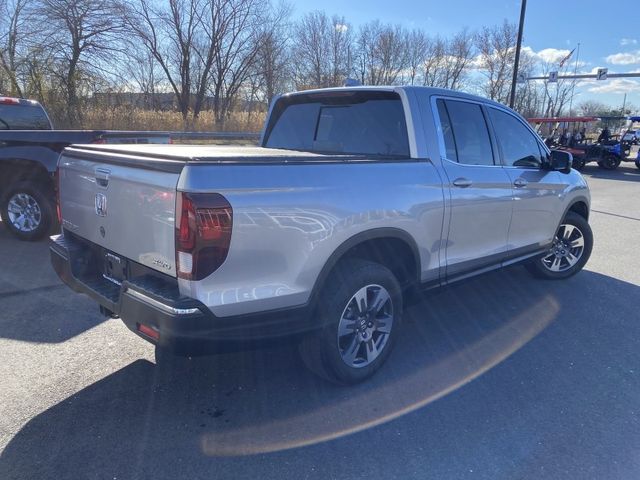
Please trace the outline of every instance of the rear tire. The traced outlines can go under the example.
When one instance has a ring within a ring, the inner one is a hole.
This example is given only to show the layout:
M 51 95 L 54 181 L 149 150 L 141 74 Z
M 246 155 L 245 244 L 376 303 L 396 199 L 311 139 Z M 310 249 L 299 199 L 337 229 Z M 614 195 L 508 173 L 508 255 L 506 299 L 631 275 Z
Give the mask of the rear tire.
M 556 234 L 552 248 L 548 251 L 525 265 L 531 274 L 539 278 L 555 280 L 568 278 L 579 272 L 589 259 L 593 245 L 593 236 L 592 231 L 586 219 L 574 212 L 569 212 L 561 224 Z
M 613 155 L 609 155 L 602 160 L 598 162 L 598 164 L 602 169 L 609 170 L 614 170 L 620 165 L 621 161 L 620 159 Z
M 53 193 L 49 192 L 46 186 L 27 181 L 23 181 L 10 186 L 5 192 L 0 203 L 0 214 L 7 229 L 14 235 L 21 240 L 31 241 L 40 239 L 47 235 L 57 223 Z
M 395 343 L 401 320 L 403 306 L 402 292 L 398 280 L 388 268 L 380 264 L 364 260 L 354 259 L 340 262 L 330 276 L 319 298 L 317 309 L 317 319 L 320 329 L 307 335 L 299 345 L 299 352 L 305 365 L 313 372 L 325 379 L 340 384 L 353 384 L 358 383 L 372 376 L 388 358 Z

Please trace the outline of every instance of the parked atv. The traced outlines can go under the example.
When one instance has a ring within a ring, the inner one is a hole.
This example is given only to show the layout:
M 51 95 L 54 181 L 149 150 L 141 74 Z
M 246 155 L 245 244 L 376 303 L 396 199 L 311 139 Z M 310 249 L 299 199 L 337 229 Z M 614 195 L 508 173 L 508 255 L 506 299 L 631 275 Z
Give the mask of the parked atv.
M 593 162 L 597 162 L 600 168 L 607 170 L 614 170 L 619 166 L 622 161 L 620 142 L 610 145 L 604 144 L 579 144 L 572 147 L 554 147 L 558 149 L 570 152 L 573 156 L 573 168 L 580 170 L 588 163 Z

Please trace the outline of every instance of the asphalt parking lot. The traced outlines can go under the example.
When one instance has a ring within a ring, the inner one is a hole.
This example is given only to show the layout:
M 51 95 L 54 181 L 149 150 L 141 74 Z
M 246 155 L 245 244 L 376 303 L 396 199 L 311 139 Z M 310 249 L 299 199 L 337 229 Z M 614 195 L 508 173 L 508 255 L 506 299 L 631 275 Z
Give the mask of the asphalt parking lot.
M 193 359 L 163 370 L 154 367 L 152 347 L 128 331 L 119 320 L 101 318 L 96 304 L 61 285 L 49 264 L 46 242 L 22 243 L 0 230 L 0 479 L 267 478 L 323 478 L 640 479 L 640 170 L 628 162 L 612 173 L 588 164 L 584 172 L 593 192 L 591 221 L 596 243 L 586 270 L 566 282 L 548 282 L 532 279 L 522 267 L 515 267 L 433 292 L 409 309 L 397 350 L 375 378 L 357 387 L 339 388 L 312 377 L 301 365 L 291 344 Z

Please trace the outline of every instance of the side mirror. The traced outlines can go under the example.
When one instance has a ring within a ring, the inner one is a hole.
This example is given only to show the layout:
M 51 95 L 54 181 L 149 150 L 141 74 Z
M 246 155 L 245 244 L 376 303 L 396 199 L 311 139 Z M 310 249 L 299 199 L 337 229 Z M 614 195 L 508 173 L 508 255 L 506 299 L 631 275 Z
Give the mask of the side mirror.
M 554 171 L 559 171 L 563 173 L 570 173 L 572 165 L 573 159 L 572 154 L 566 151 L 560 150 L 552 150 L 551 152 L 549 168 Z

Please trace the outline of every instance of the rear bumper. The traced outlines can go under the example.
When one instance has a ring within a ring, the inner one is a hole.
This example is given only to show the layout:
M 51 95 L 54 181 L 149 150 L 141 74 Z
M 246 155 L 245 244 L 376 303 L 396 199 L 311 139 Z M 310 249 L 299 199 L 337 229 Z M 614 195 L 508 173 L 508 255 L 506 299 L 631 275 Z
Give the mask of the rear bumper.
M 204 304 L 191 298 L 180 296 L 176 279 L 150 271 L 148 275 L 139 275 L 118 285 L 102 277 L 95 265 L 102 265 L 95 255 L 96 245 L 69 235 L 57 235 L 50 238 L 50 252 L 52 266 L 62 281 L 75 291 L 87 295 L 108 311 L 121 318 L 128 328 L 146 340 L 181 355 L 193 355 L 209 353 L 298 335 L 311 330 L 310 316 L 307 308 L 296 308 L 235 317 L 216 317 Z M 140 326 L 149 327 L 157 333 L 157 339 L 140 331 Z

